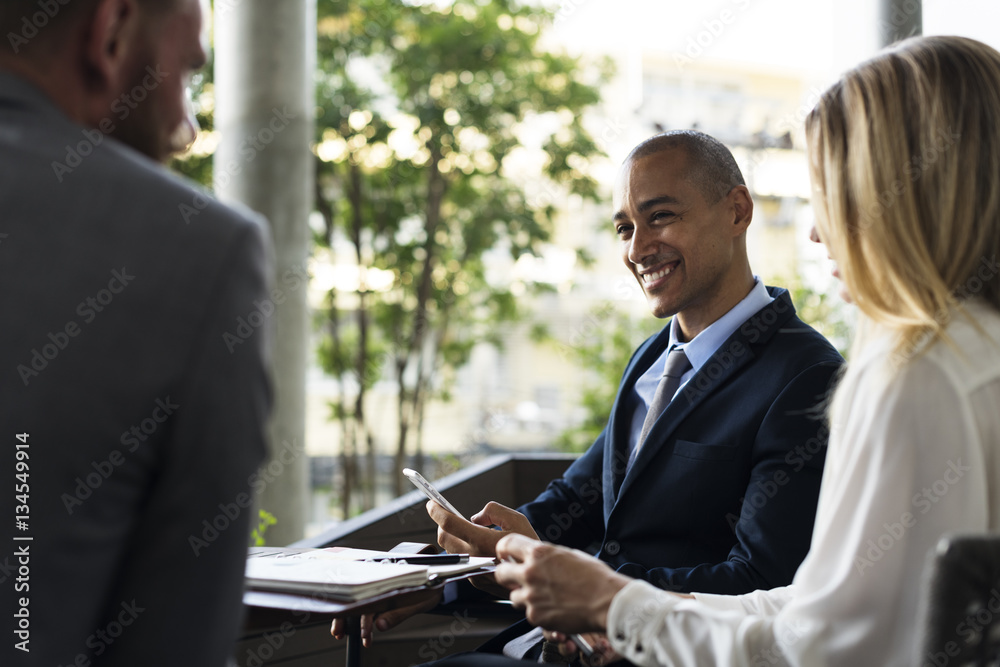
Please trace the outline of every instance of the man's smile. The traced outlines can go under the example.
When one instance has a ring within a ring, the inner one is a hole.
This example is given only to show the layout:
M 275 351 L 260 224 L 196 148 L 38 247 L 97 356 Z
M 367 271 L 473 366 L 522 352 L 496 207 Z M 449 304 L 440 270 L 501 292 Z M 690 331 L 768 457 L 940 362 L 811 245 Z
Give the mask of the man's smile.
M 680 265 L 680 259 L 660 266 L 653 269 L 637 269 L 645 288 L 651 288 L 655 287 Z

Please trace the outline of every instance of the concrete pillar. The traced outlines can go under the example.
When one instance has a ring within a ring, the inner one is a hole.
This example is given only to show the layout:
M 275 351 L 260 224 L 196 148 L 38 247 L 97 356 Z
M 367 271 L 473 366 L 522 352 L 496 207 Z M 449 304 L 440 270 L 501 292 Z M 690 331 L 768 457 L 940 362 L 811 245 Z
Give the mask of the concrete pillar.
M 315 0 L 246 0 L 215 4 L 215 127 L 221 138 L 214 160 L 214 179 L 217 196 L 225 202 L 239 202 L 269 218 L 276 251 L 275 287 L 284 298 L 271 318 L 276 336 L 274 361 L 276 404 L 270 432 L 271 460 L 264 466 L 266 485 L 259 500 L 260 507 L 277 516 L 278 523 L 265 533 L 269 545 L 285 545 L 303 537 L 308 513 L 308 458 L 305 453 L 305 376 L 308 334 L 306 263 L 310 233 L 307 222 L 313 203 L 313 156 L 310 150 L 313 134 L 316 13 Z
M 922 34 L 922 0 L 879 0 L 878 21 L 878 36 L 880 49 L 897 41 Z

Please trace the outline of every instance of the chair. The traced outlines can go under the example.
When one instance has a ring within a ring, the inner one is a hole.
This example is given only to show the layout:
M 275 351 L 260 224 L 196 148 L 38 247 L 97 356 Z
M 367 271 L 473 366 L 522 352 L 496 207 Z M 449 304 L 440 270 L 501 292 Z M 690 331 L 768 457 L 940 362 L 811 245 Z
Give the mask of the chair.
M 983 535 L 957 535 L 944 537 L 929 557 L 924 579 L 919 617 L 921 621 L 914 667 L 939 667 L 1000 666 L 1000 534 Z

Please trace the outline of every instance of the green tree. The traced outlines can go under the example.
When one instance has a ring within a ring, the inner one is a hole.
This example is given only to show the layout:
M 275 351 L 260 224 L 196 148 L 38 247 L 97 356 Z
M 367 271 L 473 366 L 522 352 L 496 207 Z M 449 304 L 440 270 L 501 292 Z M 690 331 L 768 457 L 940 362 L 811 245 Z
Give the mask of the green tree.
M 594 306 L 584 322 L 568 341 L 557 341 L 544 334 L 538 336 L 556 347 L 560 353 L 586 370 L 592 378 L 583 385 L 580 404 L 586 413 L 582 423 L 563 432 L 556 441 L 558 448 L 572 452 L 584 452 L 603 430 L 608 422 L 622 376 L 634 350 L 645 339 L 662 328 L 666 321 L 647 316 L 633 319 L 618 310 L 611 301 Z
M 817 330 L 833 344 L 843 356 L 847 357 L 853 330 L 848 308 L 839 295 L 819 292 L 806 285 L 800 278 L 786 281 L 781 279 L 775 280 L 776 284 L 787 285 L 799 318 Z
M 569 192 L 596 200 L 598 186 L 587 173 L 587 164 L 600 152 L 580 121 L 583 112 L 599 100 L 597 85 L 609 73 L 606 65 L 592 81 L 584 81 L 576 59 L 543 51 L 537 40 L 552 16 L 544 10 L 505 0 L 457 0 L 452 4 L 415 5 L 384 0 L 320 0 L 317 206 L 326 221 L 317 245 L 331 247 L 341 238 L 350 244 L 358 270 L 358 288 L 329 294 L 320 359 L 325 369 L 334 376 L 353 375 L 354 405 L 334 405 L 334 416 L 349 423 L 345 451 L 366 452 L 365 507 L 373 503 L 374 445 L 365 407 L 365 394 L 384 371 L 396 382 L 398 429 L 395 451 L 397 471 L 403 466 L 410 442 L 416 439 L 417 467 L 422 455 L 422 419 L 430 396 L 447 395 L 453 370 L 465 363 L 475 342 L 494 339 L 500 322 L 517 319 L 519 310 L 508 287 L 487 282 L 482 253 L 497 246 L 507 247 L 513 257 L 535 252 L 548 237 L 556 210 L 551 201 L 530 201 L 521 175 L 509 173 L 508 160 L 522 147 L 521 128 L 528 119 L 553 127 L 541 148 L 546 154 L 544 177 Z M 398 471 L 393 480 L 396 493 L 404 491 Z

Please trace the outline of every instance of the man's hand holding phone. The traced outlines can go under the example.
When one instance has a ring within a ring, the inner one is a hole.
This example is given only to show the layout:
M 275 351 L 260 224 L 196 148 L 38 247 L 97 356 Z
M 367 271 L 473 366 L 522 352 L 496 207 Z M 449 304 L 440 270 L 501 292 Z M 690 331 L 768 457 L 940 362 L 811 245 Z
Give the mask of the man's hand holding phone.
M 416 471 L 406 468 L 401 472 L 431 501 L 426 504 L 428 513 L 438 525 L 438 544 L 450 553 L 468 553 L 472 556 L 487 557 L 495 557 L 495 543 L 506 534 L 517 533 L 538 540 L 537 535 L 525 516 L 498 503 L 490 502 L 469 521 L 435 487 Z
M 429 501 L 426 506 L 429 515 L 438 525 L 438 544 L 450 553 L 468 553 L 472 556 L 496 557 L 496 543 L 507 534 L 516 533 L 538 540 L 537 535 L 524 515 L 516 511 L 495 502 L 490 502 L 478 513 L 472 516 L 471 520 L 466 520 L 448 511 L 434 501 Z
M 508 534 L 516 533 L 538 540 L 537 535 L 524 515 L 495 502 L 490 502 L 469 521 L 456 516 L 433 501 L 428 501 L 426 507 L 429 515 L 438 525 L 438 544 L 450 553 L 468 553 L 472 556 L 496 558 L 496 543 Z M 507 598 L 510 592 L 497 582 L 492 574 L 486 574 L 469 579 L 472 585 L 499 598 Z
M 468 553 L 472 556 L 496 557 L 495 545 L 503 536 L 515 532 L 538 540 L 525 515 L 492 501 L 469 521 L 431 484 L 418 473 L 404 468 L 403 473 L 429 500 L 426 506 L 429 515 L 438 525 L 438 541 L 440 546 L 450 553 Z M 371 645 L 375 631 L 386 631 L 412 616 L 434 608 L 441 601 L 439 596 L 411 606 L 399 608 L 376 615 L 365 615 L 361 620 L 361 636 L 365 648 Z M 471 582 L 483 590 L 500 597 L 507 597 L 508 590 L 495 582 L 492 573 L 472 578 Z M 339 618 L 333 621 L 330 634 L 339 639 L 346 635 L 346 621 Z

